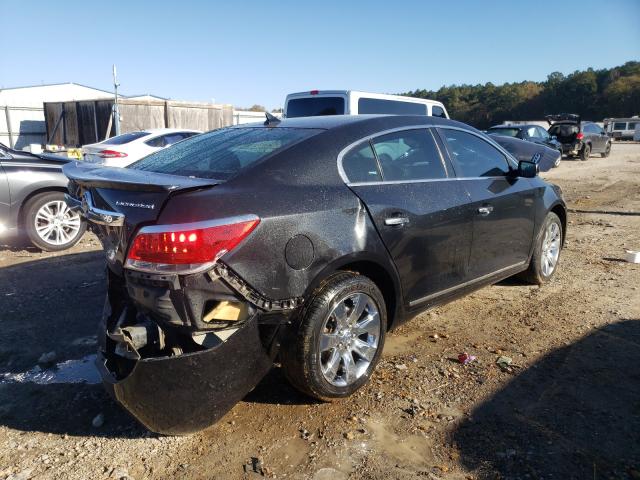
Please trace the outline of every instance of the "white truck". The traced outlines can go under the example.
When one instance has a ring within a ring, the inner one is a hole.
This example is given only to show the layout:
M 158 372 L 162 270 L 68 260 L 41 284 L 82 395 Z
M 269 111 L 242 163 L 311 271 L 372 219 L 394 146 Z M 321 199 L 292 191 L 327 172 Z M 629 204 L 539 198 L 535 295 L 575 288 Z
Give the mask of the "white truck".
M 351 90 L 312 90 L 287 95 L 284 108 L 284 116 L 288 118 L 327 115 L 389 114 L 404 115 L 424 115 L 450 118 L 443 103 L 433 100 L 394 95 L 381 94 Z

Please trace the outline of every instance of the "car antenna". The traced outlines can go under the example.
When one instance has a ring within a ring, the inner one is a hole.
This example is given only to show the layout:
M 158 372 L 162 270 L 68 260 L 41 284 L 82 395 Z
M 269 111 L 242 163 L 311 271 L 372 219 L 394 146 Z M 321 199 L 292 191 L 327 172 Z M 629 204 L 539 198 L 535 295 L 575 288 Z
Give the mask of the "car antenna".
M 263 125 L 269 125 L 276 124 L 280 123 L 281 120 L 277 117 L 270 113 L 265 111 L 266 120 Z

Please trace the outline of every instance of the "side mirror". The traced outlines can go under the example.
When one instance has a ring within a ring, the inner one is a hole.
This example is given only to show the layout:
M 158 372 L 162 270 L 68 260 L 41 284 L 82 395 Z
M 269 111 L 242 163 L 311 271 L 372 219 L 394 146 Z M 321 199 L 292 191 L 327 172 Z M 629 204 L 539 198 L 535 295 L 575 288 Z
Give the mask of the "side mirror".
M 533 161 L 525 161 L 523 160 L 519 162 L 518 167 L 517 173 L 518 177 L 529 178 L 533 178 L 537 176 L 539 172 L 539 166 L 537 162 L 532 160 Z M 537 153 L 534 157 L 541 157 Z

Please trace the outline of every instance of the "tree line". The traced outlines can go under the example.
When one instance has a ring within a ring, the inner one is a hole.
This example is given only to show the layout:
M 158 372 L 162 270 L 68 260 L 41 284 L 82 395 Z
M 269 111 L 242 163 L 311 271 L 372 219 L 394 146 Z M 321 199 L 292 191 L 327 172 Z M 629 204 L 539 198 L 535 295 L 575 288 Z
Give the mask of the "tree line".
M 452 118 L 475 126 L 482 129 L 510 120 L 536 120 L 543 119 L 544 115 L 558 113 L 579 113 L 585 120 L 600 121 L 608 117 L 629 117 L 640 114 L 640 62 L 630 61 L 621 66 L 609 69 L 576 71 L 566 76 L 559 72 L 552 72 L 544 82 L 527 81 L 497 85 L 490 83 L 474 85 L 460 85 L 444 86 L 436 91 L 421 89 L 401 94 L 416 97 L 433 99 L 443 102 Z

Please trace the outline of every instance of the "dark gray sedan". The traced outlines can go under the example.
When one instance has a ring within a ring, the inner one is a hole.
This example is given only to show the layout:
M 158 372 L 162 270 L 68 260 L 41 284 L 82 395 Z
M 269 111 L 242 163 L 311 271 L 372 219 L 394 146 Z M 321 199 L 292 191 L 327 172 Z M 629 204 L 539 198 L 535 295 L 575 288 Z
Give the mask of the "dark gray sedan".
M 86 223 L 78 213 L 70 210 L 65 201 L 64 196 L 67 191 L 68 180 L 62 172 L 62 167 L 71 160 L 60 156 L 44 154 L 38 155 L 23 151 L 15 150 L 0 143 L 0 236 L 13 236 L 22 232 L 34 246 L 46 251 L 59 251 L 69 248 L 79 241 L 86 228 Z
M 193 137 L 121 169 L 96 167 L 78 162 L 63 168 L 70 180 L 70 200 L 95 224 L 106 251 L 108 296 L 101 327 L 98 365 L 108 389 L 121 404 L 150 429 L 166 433 L 188 433 L 213 423 L 256 385 L 277 360 L 294 387 L 322 401 L 350 395 L 366 383 L 380 358 L 387 332 L 422 311 L 518 273 L 528 281 L 540 284 L 550 281 L 557 268 L 567 222 L 565 205 L 559 188 L 538 177 L 536 159 L 519 161 L 487 135 L 457 121 L 425 116 L 362 115 L 297 118 L 221 129 Z

